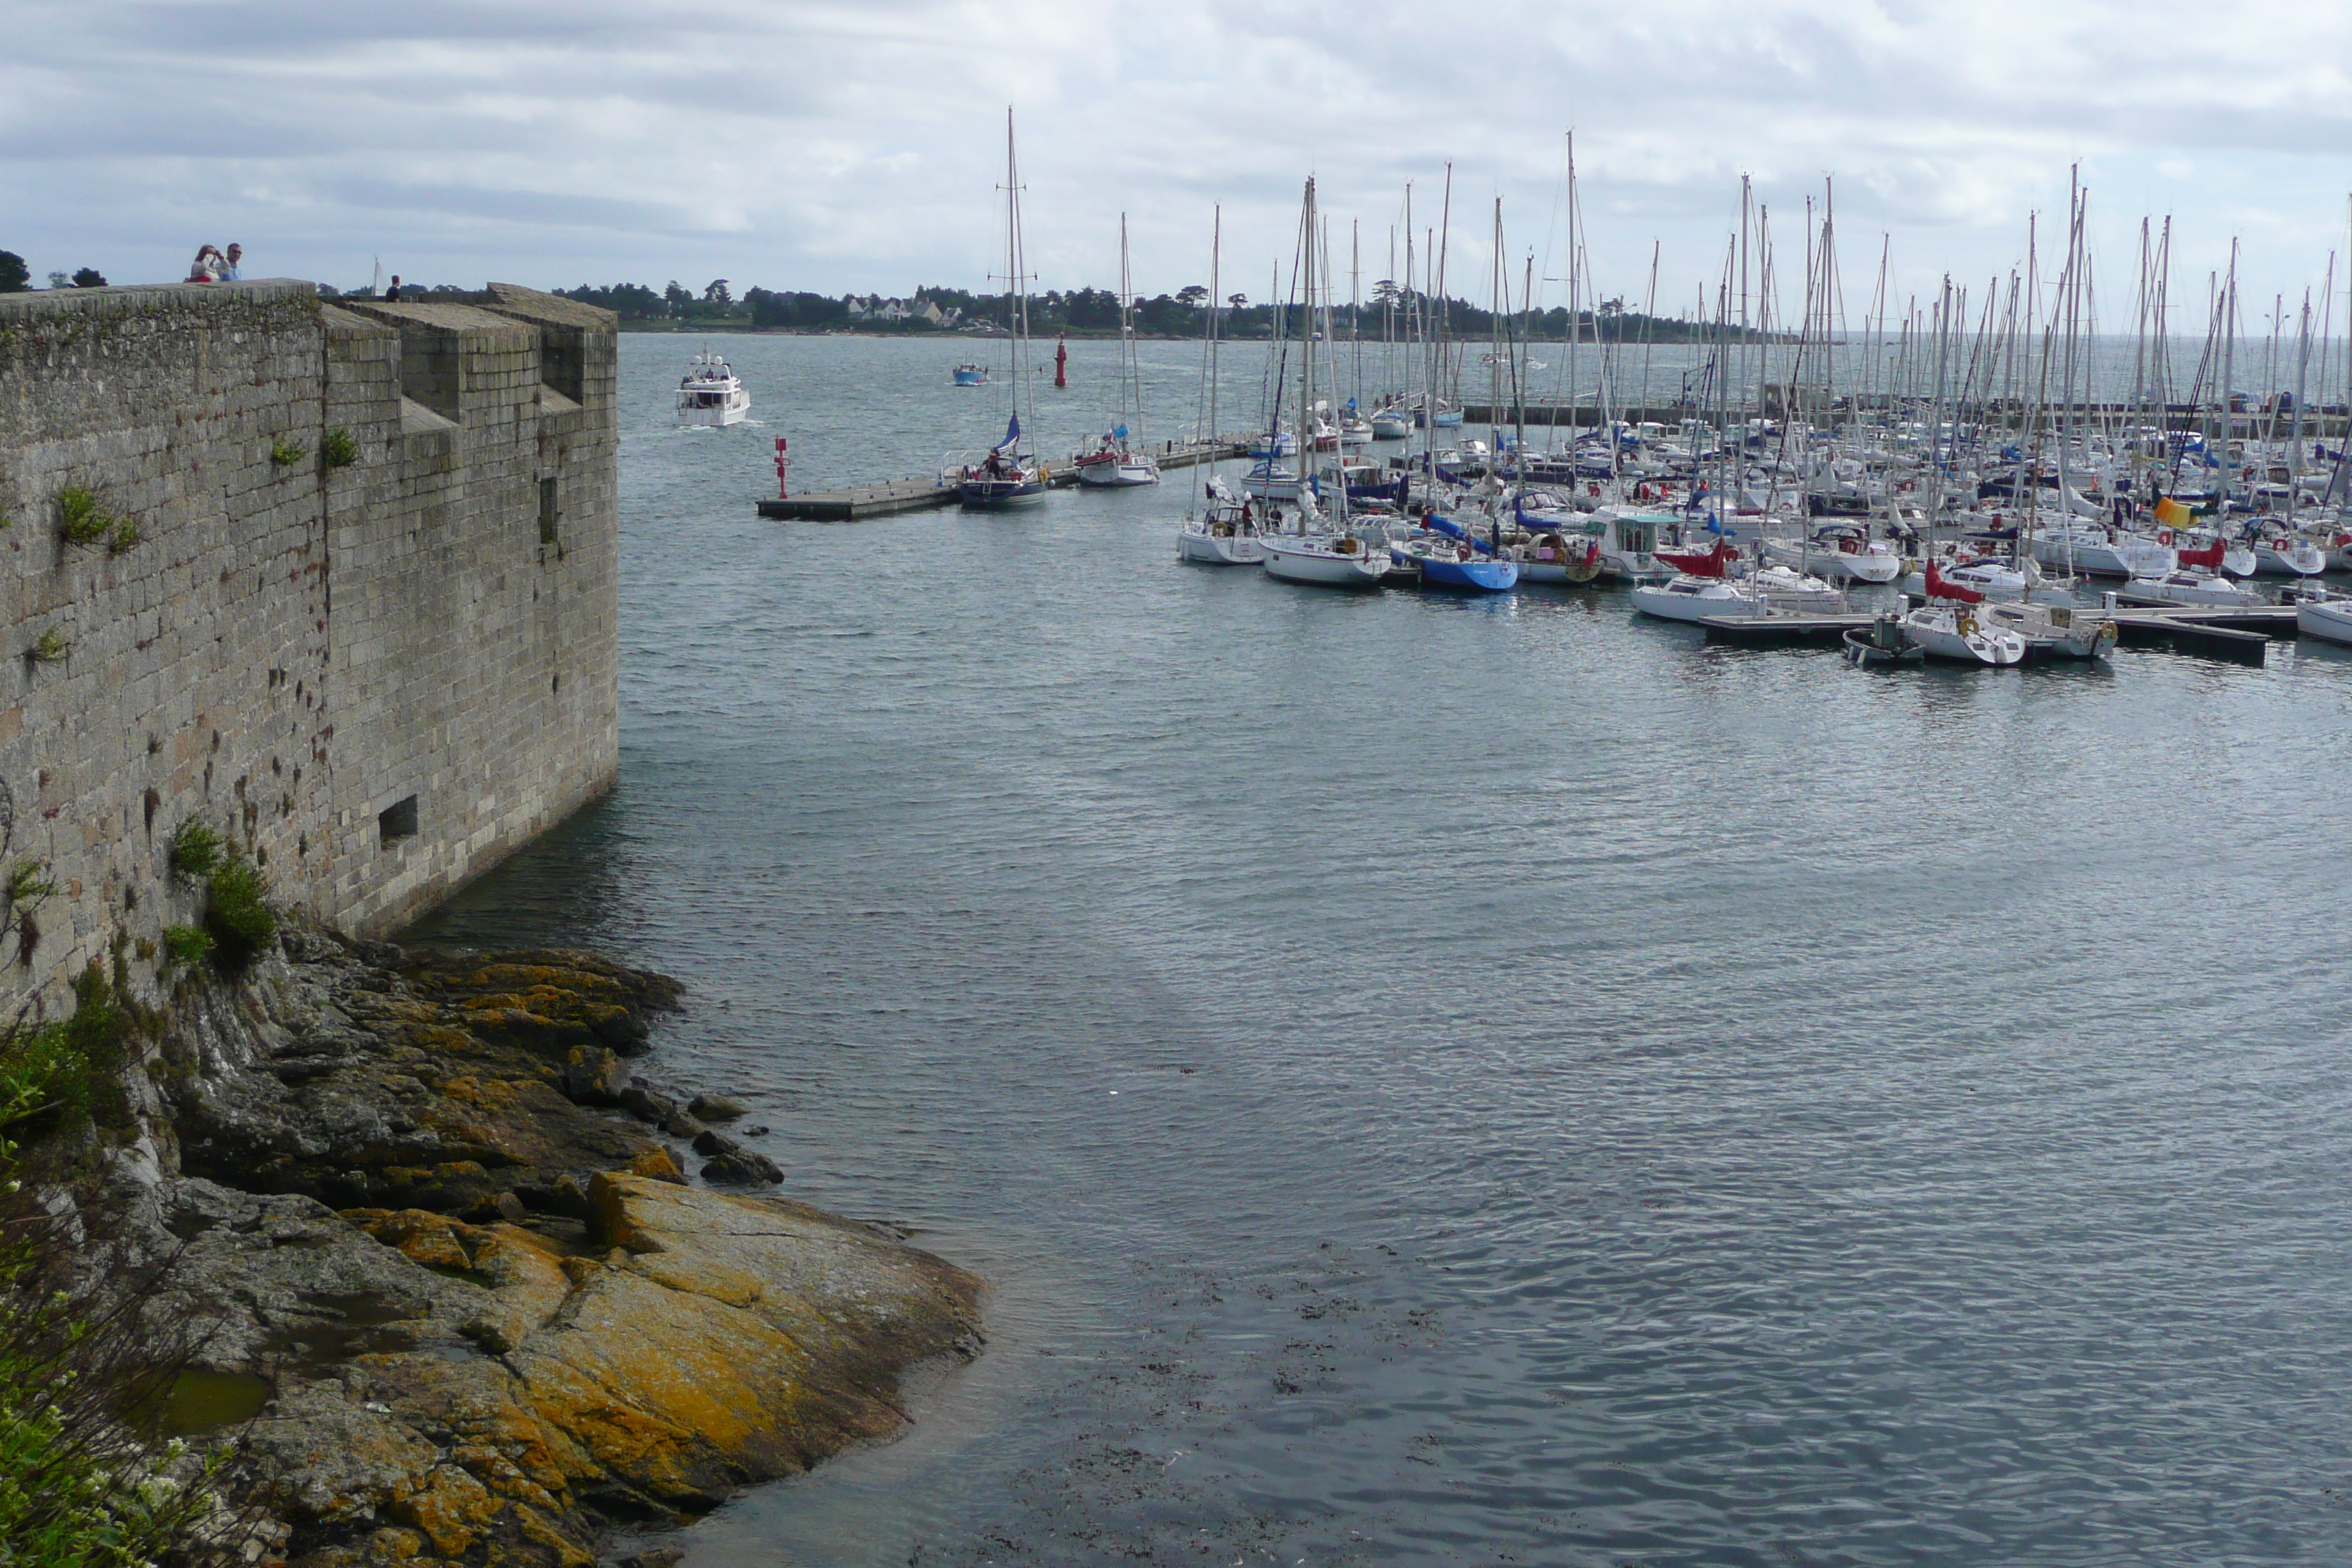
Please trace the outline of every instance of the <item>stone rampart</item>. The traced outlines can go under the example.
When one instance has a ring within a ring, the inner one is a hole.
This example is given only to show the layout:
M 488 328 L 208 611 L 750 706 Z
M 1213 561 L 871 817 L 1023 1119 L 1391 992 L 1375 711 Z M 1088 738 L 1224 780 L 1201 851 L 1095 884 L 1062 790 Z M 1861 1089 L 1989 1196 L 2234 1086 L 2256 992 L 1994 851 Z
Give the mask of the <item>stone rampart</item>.
M 53 1002 L 72 973 L 122 943 L 145 952 L 166 925 L 194 921 L 197 896 L 171 879 L 168 844 L 184 820 L 204 820 L 265 868 L 276 897 L 354 935 L 379 933 L 412 918 L 610 785 L 617 756 L 617 436 L 614 319 L 571 300 L 495 284 L 488 307 L 321 300 L 309 283 L 266 282 L 0 295 L 0 868 L 36 868 L 55 890 L 10 904 L 0 989 Z

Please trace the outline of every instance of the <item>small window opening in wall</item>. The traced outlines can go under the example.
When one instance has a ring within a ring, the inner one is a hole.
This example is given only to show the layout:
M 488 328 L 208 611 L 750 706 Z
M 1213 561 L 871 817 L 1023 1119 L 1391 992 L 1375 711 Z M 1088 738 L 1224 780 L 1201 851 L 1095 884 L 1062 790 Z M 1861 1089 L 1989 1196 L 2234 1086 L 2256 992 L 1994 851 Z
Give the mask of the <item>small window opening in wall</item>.
M 412 795 L 378 814 L 381 847 L 387 847 L 399 840 L 415 837 L 418 831 L 417 797 Z
M 559 480 L 551 477 L 540 479 L 540 504 L 539 516 L 540 536 L 542 543 L 553 543 L 558 542 L 559 503 Z

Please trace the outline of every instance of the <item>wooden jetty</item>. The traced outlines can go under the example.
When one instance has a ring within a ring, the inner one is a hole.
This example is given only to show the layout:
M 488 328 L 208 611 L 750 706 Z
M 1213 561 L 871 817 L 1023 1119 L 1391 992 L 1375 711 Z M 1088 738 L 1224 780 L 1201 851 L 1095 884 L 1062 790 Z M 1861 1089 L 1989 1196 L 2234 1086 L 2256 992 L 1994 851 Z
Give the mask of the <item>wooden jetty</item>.
M 942 485 L 935 476 L 908 478 L 757 501 L 758 516 L 772 521 L 850 521 L 955 504 L 958 493 L 952 485 Z M 1254 436 L 1239 435 L 1202 443 L 1163 442 L 1162 451 L 1150 455 L 1162 470 L 1191 468 L 1202 462 L 1225 460 L 1244 455 Z M 1074 468 L 1048 466 L 1047 482 L 1049 488 L 1068 488 L 1077 483 Z
M 2272 638 L 2297 637 L 2296 616 L 2292 605 L 2188 607 L 2169 605 L 2164 608 L 2119 608 L 2106 615 L 2116 624 L 2119 642 L 2137 646 L 2167 644 L 2176 651 L 2261 665 Z M 1839 645 L 1846 629 L 1870 626 L 1874 613 L 1804 614 L 1706 617 L 1698 621 L 1707 642 L 1752 649 Z M 2029 643 L 2029 661 L 2044 656 Z M 2086 609 L 2081 614 L 2096 616 L 2098 611 Z

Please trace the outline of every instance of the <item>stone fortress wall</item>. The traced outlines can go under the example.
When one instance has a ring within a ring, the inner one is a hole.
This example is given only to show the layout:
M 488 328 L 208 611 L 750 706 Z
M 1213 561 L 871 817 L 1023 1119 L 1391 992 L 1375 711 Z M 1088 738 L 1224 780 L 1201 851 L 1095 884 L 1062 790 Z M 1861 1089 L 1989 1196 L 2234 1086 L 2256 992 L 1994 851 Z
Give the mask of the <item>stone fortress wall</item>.
M 609 786 L 617 764 L 617 426 L 614 320 L 609 313 L 525 289 L 493 284 L 490 306 L 323 300 L 307 282 L 42 291 L 0 297 L 0 874 L 37 866 L 55 891 L 9 903 L 0 950 L 0 993 L 56 1008 L 73 973 L 121 946 L 148 955 L 165 925 L 194 921 L 201 896 L 171 879 L 168 845 L 183 821 L 202 819 L 264 867 L 276 899 L 356 936 L 381 933 L 416 915 Z M 78 490 L 95 500 L 103 537 L 68 539 Z

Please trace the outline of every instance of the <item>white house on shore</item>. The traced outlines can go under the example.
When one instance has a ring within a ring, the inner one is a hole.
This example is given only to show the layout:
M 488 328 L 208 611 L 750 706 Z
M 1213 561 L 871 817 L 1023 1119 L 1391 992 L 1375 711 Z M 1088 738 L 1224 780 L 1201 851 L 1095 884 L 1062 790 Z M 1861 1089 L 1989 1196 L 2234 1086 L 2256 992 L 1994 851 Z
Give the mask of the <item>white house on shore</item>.
M 944 327 L 954 324 L 961 316 L 960 310 L 943 310 L 933 301 L 926 299 L 908 300 L 870 296 L 851 296 L 846 302 L 849 319 L 893 323 L 920 319 L 932 325 Z

